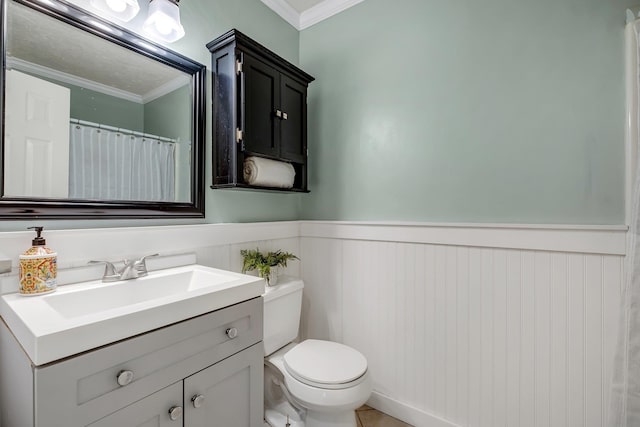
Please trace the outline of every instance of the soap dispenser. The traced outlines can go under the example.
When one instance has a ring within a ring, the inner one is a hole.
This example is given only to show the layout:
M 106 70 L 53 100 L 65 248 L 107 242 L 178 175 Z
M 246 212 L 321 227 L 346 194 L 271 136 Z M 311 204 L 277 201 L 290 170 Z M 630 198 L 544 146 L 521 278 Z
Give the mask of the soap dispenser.
M 46 242 L 41 235 L 43 227 L 28 227 L 36 230 L 36 238 L 32 240 L 32 247 L 19 256 L 19 292 L 23 295 L 40 295 L 46 293 L 53 292 L 56 288 L 57 264 L 57 253 L 45 246 Z

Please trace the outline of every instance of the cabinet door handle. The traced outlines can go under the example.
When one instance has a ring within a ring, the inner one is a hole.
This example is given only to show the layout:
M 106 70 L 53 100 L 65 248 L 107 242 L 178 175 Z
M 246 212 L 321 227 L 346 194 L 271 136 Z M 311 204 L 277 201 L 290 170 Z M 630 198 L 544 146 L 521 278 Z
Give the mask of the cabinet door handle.
M 277 116 L 275 117 L 282 118 L 282 114 L 283 114 L 281 110 L 276 110 L 275 114 Z
M 170 408 L 168 412 L 171 420 L 174 421 L 178 420 L 182 415 L 184 409 L 180 406 L 174 406 Z
M 237 328 L 233 327 L 231 328 L 226 329 L 225 334 L 231 339 L 233 339 L 237 337 L 238 336 L 238 332 Z
M 191 399 L 192 404 L 194 408 L 200 408 L 204 402 L 205 398 L 203 395 L 197 394 L 198 395 L 194 395 Z
M 283 120 L 287 120 L 288 118 L 288 114 L 285 112 L 283 112 L 282 115 Z
M 117 381 L 120 386 L 125 386 L 129 384 L 133 381 L 134 377 L 134 375 L 132 371 L 128 370 L 121 370 L 117 375 Z

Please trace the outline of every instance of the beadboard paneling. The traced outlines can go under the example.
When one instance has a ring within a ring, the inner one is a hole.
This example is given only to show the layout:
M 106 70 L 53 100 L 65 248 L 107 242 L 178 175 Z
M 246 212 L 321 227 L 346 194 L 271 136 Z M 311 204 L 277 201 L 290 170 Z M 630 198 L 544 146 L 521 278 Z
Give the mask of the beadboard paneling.
M 328 229 L 331 238 L 305 237 L 304 224 L 300 247 L 302 256 L 305 289 L 302 333 L 304 337 L 335 340 L 357 348 L 367 356 L 374 384 L 371 404 L 417 426 L 532 426 L 586 427 L 604 426 L 607 408 L 608 384 L 616 337 L 624 257 L 592 246 L 588 253 L 491 247 L 491 242 L 473 246 L 396 242 L 387 237 L 377 240 L 338 238 Z

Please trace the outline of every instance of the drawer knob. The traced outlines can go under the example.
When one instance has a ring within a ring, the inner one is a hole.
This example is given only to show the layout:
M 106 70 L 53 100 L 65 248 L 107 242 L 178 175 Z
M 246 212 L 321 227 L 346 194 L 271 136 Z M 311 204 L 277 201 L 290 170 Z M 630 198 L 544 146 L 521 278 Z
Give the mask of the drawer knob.
M 226 329 L 226 335 L 231 339 L 233 339 L 237 337 L 238 336 L 238 332 L 237 328 L 233 327 L 231 328 Z
M 194 395 L 191 400 L 192 403 L 194 408 L 200 408 L 204 402 L 205 398 L 203 395 L 197 394 L 199 395 Z
M 174 421 L 178 420 L 182 415 L 183 409 L 181 406 L 174 406 L 170 408 L 168 412 L 171 420 Z
M 133 381 L 134 375 L 132 371 L 128 370 L 121 370 L 117 375 L 117 381 L 120 386 L 125 386 L 129 384 Z

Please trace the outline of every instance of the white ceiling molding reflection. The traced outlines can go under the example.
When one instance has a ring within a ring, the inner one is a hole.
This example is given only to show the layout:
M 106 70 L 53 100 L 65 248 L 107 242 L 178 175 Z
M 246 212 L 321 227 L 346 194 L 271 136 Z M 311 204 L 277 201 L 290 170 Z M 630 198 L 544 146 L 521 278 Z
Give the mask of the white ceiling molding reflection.
M 163 85 L 156 88 L 142 95 L 142 103 L 145 104 L 159 98 L 172 92 L 186 85 L 190 84 L 191 80 L 191 77 L 185 74 L 186 75 L 181 75 L 169 81 Z
M 260 0 L 290 24 L 298 30 L 303 30 L 321 21 L 339 13 L 365 0 L 325 0 L 309 8 L 299 12 L 293 7 L 291 3 L 297 0 Z
M 113 87 L 57 70 L 17 58 L 8 56 L 6 59 L 6 68 L 12 69 L 47 78 L 63 83 L 74 85 L 79 87 L 139 104 L 145 104 L 172 92 L 177 89 L 189 83 L 191 80 L 187 75 L 180 75 L 160 86 L 144 94 L 140 95 Z
M 70 84 L 97 92 L 129 101 L 142 104 L 142 96 L 130 92 L 115 88 L 90 80 L 86 79 L 64 72 L 23 60 L 19 58 L 11 57 L 7 57 L 6 62 L 6 67 L 12 69 L 29 73 L 30 74 L 47 78 L 60 82 Z

